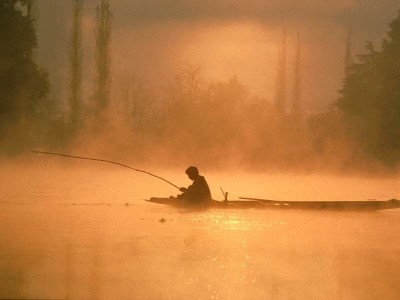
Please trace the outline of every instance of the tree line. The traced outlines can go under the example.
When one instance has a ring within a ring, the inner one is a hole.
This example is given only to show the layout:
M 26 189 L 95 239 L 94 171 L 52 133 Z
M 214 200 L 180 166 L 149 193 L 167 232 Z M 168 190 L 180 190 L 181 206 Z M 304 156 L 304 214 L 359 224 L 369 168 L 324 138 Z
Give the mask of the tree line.
M 371 42 L 367 42 L 365 46 L 366 53 L 358 55 L 356 61 L 349 65 L 346 78 L 344 79 L 342 88 L 339 92 L 340 96 L 335 107 L 342 113 L 344 122 L 349 135 L 356 140 L 363 152 L 373 159 L 377 159 L 391 165 L 397 163 L 400 159 L 400 43 L 400 11 L 398 17 L 390 23 L 386 38 L 383 39 L 381 49 L 377 50 Z
M 45 147 L 51 149 L 75 148 L 85 135 L 85 143 L 99 145 L 98 140 L 103 140 L 102 147 L 148 159 L 149 153 L 170 162 L 178 157 L 218 165 L 233 161 L 250 167 L 303 168 L 318 168 L 325 164 L 346 167 L 367 161 L 394 165 L 399 161 L 400 135 L 399 113 L 400 109 L 400 14 L 392 23 L 379 51 L 367 42 L 366 52 L 353 58 L 350 53 L 350 33 L 346 44 L 345 75 L 337 100 L 329 111 L 306 116 L 302 108 L 301 89 L 301 47 L 299 33 L 297 38 L 291 111 L 288 110 L 286 74 L 286 31 L 283 36 L 278 65 L 275 102 L 271 103 L 263 98 L 252 94 L 236 76 L 220 81 L 209 81 L 204 78 L 199 67 L 189 66 L 177 72 L 157 91 L 131 74 L 118 74 L 113 81 L 111 90 L 111 53 L 112 15 L 109 0 L 99 0 L 96 10 L 95 46 L 96 50 L 96 82 L 92 99 L 82 98 L 82 71 L 84 64 L 82 44 L 82 19 L 84 0 L 72 0 L 72 15 L 69 60 L 69 99 L 66 117 L 60 119 L 56 103 L 50 101 L 48 95 L 50 88 L 47 73 L 37 65 L 33 54 L 37 46 L 34 22 L 28 11 L 30 1 L 18 0 L 3 0 L 0 5 L 0 85 L 0 120 L 1 152 L 10 154 L 23 152 L 32 147 Z

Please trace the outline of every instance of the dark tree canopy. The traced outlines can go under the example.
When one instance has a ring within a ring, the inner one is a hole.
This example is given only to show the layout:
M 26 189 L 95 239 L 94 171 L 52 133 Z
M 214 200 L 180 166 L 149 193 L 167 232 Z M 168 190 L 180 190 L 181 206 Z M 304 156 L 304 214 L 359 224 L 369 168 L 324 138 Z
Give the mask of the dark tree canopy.
M 43 117 L 47 108 L 46 97 L 49 90 L 49 85 L 47 77 L 47 73 L 40 69 L 34 60 L 34 51 L 37 46 L 37 42 L 36 35 L 33 24 L 33 20 L 30 20 L 26 13 L 27 5 L 27 1 L 19 0 L 2 0 L 0 3 L 0 134 L 8 126 L 26 122 Z
M 358 61 L 351 66 L 349 74 L 345 79 L 343 85 L 337 105 L 338 109 L 342 112 L 347 123 L 349 132 L 359 141 L 366 152 L 378 159 L 387 163 L 393 163 L 399 160 L 400 146 L 400 11 L 398 16 L 395 20 L 391 22 L 389 30 L 380 50 L 375 50 L 371 42 L 367 42 L 366 47 L 367 53 L 358 56 Z

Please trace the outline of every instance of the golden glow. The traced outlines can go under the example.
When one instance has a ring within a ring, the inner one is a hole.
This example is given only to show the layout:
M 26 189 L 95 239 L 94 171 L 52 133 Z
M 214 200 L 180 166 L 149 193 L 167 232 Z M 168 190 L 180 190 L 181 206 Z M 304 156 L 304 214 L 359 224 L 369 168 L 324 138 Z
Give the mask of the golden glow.
M 189 62 L 201 66 L 206 76 L 214 79 L 221 80 L 237 75 L 248 86 L 250 85 L 258 91 L 266 91 L 266 85 L 272 91 L 274 82 L 276 58 L 279 45 L 279 39 L 272 33 L 265 30 L 265 28 L 253 23 L 232 23 L 230 24 L 217 24 L 204 26 L 195 31 L 192 38 L 184 45 L 181 51 L 181 63 Z
M 236 75 L 252 92 L 270 98 L 273 94 L 277 60 L 281 33 L 280 29 L 268 29 L 263 25 L 251 22 L 236 22 L 232 23 L 198 24 L 188 24 L 184 25 L 177 23 L 165 24 L 161 26 L 148 26 L 140 29 L 134 28 L 121 28 L 114 33 L 113 40 L 113 64 L 114 72 L 119 75 L 133 73 L 143 80 L 153 82 L 165 82 L 176 72 L 190 65 L 200 67 L 201 73 L 207 80 L 226 80 Z

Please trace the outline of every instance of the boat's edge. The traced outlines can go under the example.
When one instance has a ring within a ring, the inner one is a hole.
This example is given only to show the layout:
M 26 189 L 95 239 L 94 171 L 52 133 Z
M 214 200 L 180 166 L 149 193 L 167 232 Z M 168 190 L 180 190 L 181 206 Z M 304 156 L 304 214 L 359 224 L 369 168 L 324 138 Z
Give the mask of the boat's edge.
M 400 200 L 396 199 L 382 200 L 353 201 L 342 201 L 344 200 L 336 201 L 291 201 L 273 200 L 256 198 L 242 197 L 238 198 L 242 200 L 255 201 L 272 205 L 277 206 L 286 206 L 291 208 L 300 209 L 318 209 L 359 210 L 380 210 L 393 209 L 400 208 Z
M 393 209 L 400 208 L 400 200 L 394 199 L 383 201 L 287 201 L 240 197 L 239 200 L 219 201 L 215 200 L 211 200 L 201 205 L 202 207 L 225 208 L 266 208 L 308 210 L 351 210 L 358 211 L 365 210 L 369 211 Z M 172 206 L 183 207 L 193 206 L 174 198 L 153 197 L 145 201 L 152 203 L 161 204 Z

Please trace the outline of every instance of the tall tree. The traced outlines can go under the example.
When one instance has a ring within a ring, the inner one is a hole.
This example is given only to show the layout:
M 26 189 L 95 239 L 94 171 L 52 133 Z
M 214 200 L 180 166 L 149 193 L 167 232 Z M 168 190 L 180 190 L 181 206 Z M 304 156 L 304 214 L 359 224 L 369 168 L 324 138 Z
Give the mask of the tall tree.
M 301 51 L 300 34 L 301 33 L 297 32 L 297 42 L 295 55 L 294 66 L 294 79 L 293 94 L 293 98 L 292 115 L 297 119 L 301 118 L 302 109 L 301 104 L 302 106 L 301 99 Z
M 27 10 L 27 16 L 30 21 L 32 24 L 35 32 L 37 32 L 39 19 L 39 13 L 37 0 L 26 0 Z M 32 52 L 32 58 L 33 60 L 36 58 L 37 52 L 35 47 Z
M 81 44 L 82 34 L 82 22 L 83 0 L 74 0 L 73 3 L 72 26 L 71 37 L 71 47 L 69 59 L 70 61 L 70 100 L 69 98 L 70 108 L 71 124 L 74 129 L 78 127 L 81 120 L 82 93 L 81 89 L 82 69 L 82 48 Z
M 346 47 L 344 61 L 344 75 L 348 77 L 349 73 L 351 67 L 353 63 L 352 48 L 352 26 L 350 25 L 348 29 L 347 37 L 346 42 Z
M 96 9 L 96 45 L 97 55 L 96 59 L 97 79 L 97 89 L 96 96 L 99 110 L 103 110 L 108 106 L 110 95 L 110 84 L 111 86 L 110 74 L 111 58 L 110 51 L 112 14 L 110 8 L 110 4 L 108 0 L 100 0 L 100 2 Z
M 381 51 L 376 51 L 371 42 L 366 44 L 367 53 L 358 56 L 358 61 L 351 66 L 349 74 L 345 79 L 337 104 L 338 109 L 342 112 L 351 134 L 358 140 L 365 151 L 377 158 L 387 163 L 392 163 L 399 161 L 400 147 L 400 29 L 400 11 L 398 17 L 391 23 L 387 36 L 383 41 Z
M 286 27 L 283 32 L 282 39 L 281 47 L 280 49 L 278 66 L 277 73 L 276 85 L 275 106 L 279 113 L 284 114 L 286 109 L 286 54 L 287 50 L 286 41 Z
M 0 3 L 0 135 L 6 128 L 9 133 L 11 128 L 21 124 L 30 124 L 31 121 L 41 119 L 46 113 L 46 109 L 48 104 L 46 97 L 49 91 L 49 84 L 46 72 L 39 68 L 33 58 L 34 51 L 37 47 L 37 40 L 35 30 L 32 21 L 27 13 L 27 8 L 28 2 L 21 0 L 2 0 Z

